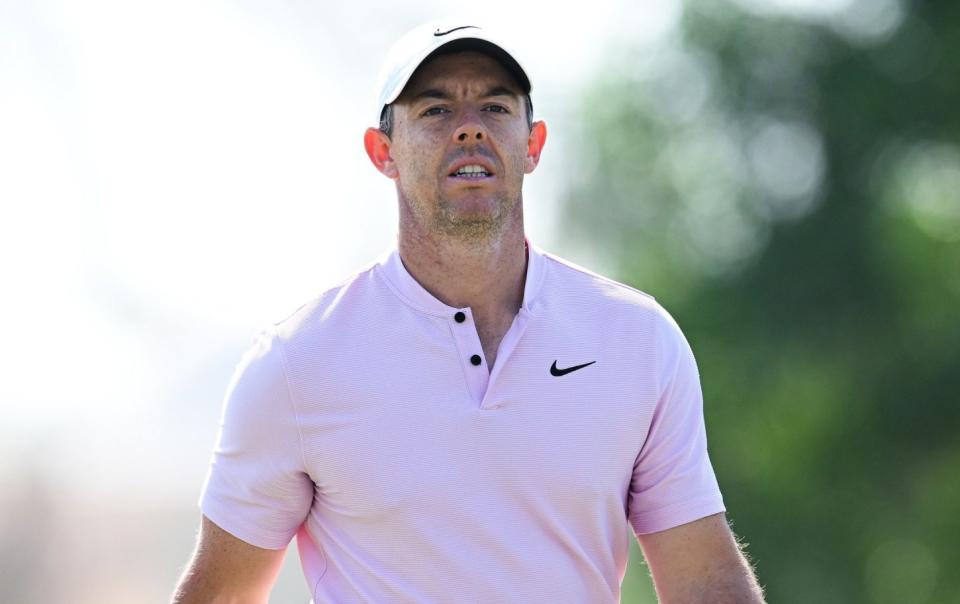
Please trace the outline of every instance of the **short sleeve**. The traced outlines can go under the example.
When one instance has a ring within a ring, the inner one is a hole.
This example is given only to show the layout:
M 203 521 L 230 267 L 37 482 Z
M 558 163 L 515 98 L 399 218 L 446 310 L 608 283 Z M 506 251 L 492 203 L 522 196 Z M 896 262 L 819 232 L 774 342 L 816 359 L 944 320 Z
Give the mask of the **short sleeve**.
M 204 515 L 226 531 L 246 542 L 262 548 L 281 549 L 287 546 L 308 514 L 313 498 L 313 482 L 306 472 L 297 415 L 287 385 L 282 343 L 271 329 L 262 333 L 238 364 L 226 394 L 217 442 L 200 499 L 200 508 Z
M 646 439 L 635 462 L 628 500 L 628 518 L 637 535 L 661 531 L 717 513 L 725 511 L 721 494 L 708 456 L 703 411 L 703 400 L 698 371 L 692 351 L 680 329 L 667 312 L 660 309 L 656 322 L 659 382 L 659 394 Z

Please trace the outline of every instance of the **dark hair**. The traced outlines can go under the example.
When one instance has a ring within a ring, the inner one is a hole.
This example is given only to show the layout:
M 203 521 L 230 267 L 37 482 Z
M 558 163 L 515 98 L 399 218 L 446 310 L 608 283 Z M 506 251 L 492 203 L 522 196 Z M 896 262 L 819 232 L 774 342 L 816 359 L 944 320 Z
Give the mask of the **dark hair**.
M 385 133 L 388 138 L 392 136 L 393 122 L 394 118 L 393 113 L 393 104 L 388 104 L 383 107 L 380 118 L 379 129 Z M 529 94 L 524 94 L 525 110 L 528 128 L 532 128 L 533 118 L 533 110 L 532 101 Z

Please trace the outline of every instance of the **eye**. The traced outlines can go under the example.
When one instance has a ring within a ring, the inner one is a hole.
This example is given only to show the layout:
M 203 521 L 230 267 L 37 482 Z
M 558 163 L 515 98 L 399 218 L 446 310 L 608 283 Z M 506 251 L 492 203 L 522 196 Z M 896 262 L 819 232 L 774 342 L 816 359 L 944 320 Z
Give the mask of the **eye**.
M 510 113 L 509 109 L 502 105 L 489 105 L 483 109 L 486 111 L 497 113 Z
M 437 115 L 449 111 L 443 107 L 430 107 L 424 111 L 421 115 L 423 117 Z

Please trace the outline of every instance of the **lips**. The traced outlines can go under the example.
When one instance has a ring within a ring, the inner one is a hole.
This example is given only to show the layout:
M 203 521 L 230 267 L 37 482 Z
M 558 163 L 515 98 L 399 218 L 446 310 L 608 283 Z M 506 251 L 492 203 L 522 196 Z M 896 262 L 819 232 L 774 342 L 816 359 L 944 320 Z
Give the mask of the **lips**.
M 475 181 L 493 177 L 495 174 L 490 161 L 480 157 L 464 157 L 452 164 L 448 172 L 448 177 L 458 179 Z

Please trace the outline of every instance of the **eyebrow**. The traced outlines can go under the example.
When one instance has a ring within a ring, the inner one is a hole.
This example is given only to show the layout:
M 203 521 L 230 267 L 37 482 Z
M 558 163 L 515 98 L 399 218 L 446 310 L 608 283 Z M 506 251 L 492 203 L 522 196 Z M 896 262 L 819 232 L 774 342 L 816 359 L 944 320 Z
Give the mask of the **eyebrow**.
M 430 88 L 422 91 L 414 95 L 411 100 L 416 101 L 423 99 L 433 99 L 450 100 L 453 98 L 452 94 L 444 90 L 440 89 Z M 491 88 L 481 95 L 482 98 L 501 96 L 514 97 L 518 96 L 516 92 L 504 86 L 497 85 Z
M 505 96 L 514 97 L 519 95 L 515 91 L 503 86 L 495 86 L 487 91 L 482 97 Z
M 428 89 L 420 92 L 413 96 L 411 100 L 415 101 L 428 98 L 447 100 L 452 98 L 450 94 L 442 90 L 436 89 Z

